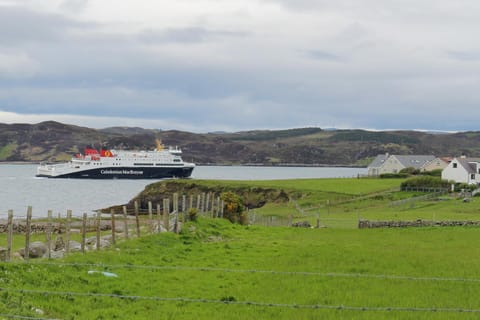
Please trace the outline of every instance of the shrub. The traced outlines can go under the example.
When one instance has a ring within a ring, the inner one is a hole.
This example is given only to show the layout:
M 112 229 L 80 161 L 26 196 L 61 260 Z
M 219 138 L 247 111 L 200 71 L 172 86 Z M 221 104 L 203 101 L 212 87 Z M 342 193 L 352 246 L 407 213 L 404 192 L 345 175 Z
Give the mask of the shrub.
M 472 184 L 460 183 L 456 183 L 455 186 L 454 190 L 455 192 L 459 192 L 463 190 L 468 191 L 472 191 L 478 188 L 477 187 L 477 186 Z
M 399 172 L 400 174 L 415 175 L 420 174 L 420 170 L 413 167 L 408 167 L 403 169 Z
M 409 174 L 407 173 L 383 173 L 385 174 L 380 174 L 380 178 L 383 179 L 389 179 L 396 178 L 403 179 L 409 177 Z
M 428 176 L 417 176 L 404 181 L 401 185 L 401 189 L 404 190 L 407 188 L 449 188 L 450 184 L 450 182 L 442 179 L 438 177 Z
M 244 211 L 244 205 L 242 199 L 237 195 L 232 192 L 223 192 L 220 197 L 224 202 L 224 217 L 231 221 L 233 223 L 237 223 L 244 224 L 247 219 L 245 217 L 241 217 Z
M 196 221 L 198 217 L 198 210 L 195 208 L 190 208 L 187 213 L 188 215 L 189 220 L 192 221 Z
M 436 170 L 428 171 L 424 171 L 419 174 L 429 176 L 441 177 L 441 174 L 443 170 L 441 169 L 434 169 Z

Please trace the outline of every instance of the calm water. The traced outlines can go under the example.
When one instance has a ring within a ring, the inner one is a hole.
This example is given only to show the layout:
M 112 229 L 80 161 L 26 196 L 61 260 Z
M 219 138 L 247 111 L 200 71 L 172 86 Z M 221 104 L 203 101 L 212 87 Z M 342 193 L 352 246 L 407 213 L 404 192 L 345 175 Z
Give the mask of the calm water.
M 90 213 L 97 209 L 126 203 L 141 191 L 147 185 L 156 181 L 154 180 L 94 180 L 72 179 L 57 179 L 35 178 L 36 165 L 6 165 L 0 165 L 0 217 L 5 217 L 9 209 L 13 209 L 16 217 L 25 215 L 28 205 L 33 206 L 33 217 L 45 217 L 49 209 L 53 210 L 55 215 L 60 214 L 65 215 L 67 209 L 73 210 L 73 214 L 78 216 L 85 212 Z M 227 166 L 200 166 L 195 168 L 192 178 L 197 179 L 240 180 L 262 180 L 308 178 L 350 177 L 367 173 L 365 168 L 316 168 L 294 167 L 257 167 Z

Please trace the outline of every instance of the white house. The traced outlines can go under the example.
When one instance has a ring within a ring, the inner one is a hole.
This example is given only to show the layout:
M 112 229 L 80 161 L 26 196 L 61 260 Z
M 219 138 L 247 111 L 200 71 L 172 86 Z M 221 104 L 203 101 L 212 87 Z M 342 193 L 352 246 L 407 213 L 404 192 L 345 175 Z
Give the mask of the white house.
M 458 158 L 454 158 L 446 168 L 442 172 L 442 180 L 452 180 L 458 183 L 476 184 L 480 184 L 480 158 L 471 158 L 462 157 Z
M 422 170 L 427 165 L 437 159 L 434 155 L 391 155 L 385 154 L 378 155 L 368 167 L 368 176 L 376 176 L 387 173 L 399 173 L 403 169 L 411 167 L 417 169 Z

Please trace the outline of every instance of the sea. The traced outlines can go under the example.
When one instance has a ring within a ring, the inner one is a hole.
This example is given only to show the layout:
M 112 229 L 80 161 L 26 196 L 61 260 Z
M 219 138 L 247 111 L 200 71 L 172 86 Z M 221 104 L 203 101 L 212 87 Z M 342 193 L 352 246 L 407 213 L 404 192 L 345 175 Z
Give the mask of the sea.
M 121 205 L 126 203 L 143 190 L 145 186 L 160 180 L 100 180 L 78 179 L 52 179 L 35 177 L 37 165 L 27 164 L 0 164 L 0 218 L 6 218 L 9 210 L 13 210 L 15 218 L 26 216 L 27 208 L 32 205 L 33 218 L 42 218 L 47 216 L 49 210 L 53 211 L 54 216 L 65 216 L 67 211 L 71 209 L 74 216 L 80 216 L 84 213 L 93 214 L 96 210 L 114 205 Z M 347 178 L 366 174 L 367 168 L 328 167 L 287 167 L 243 166 L 198 166 L 194 169 L 191 179 L 238 180 L 265 180 L 315 178 Z

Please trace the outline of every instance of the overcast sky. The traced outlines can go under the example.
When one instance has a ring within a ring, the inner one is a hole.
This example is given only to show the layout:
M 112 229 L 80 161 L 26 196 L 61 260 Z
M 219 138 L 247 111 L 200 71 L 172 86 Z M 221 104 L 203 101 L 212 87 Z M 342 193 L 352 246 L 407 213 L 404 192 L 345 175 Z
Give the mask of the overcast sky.
M 477 38 L 480 27 L 480 0 L 173 0 L 0 0 L 0 122 L 7 123 L 53 120 L 93 127 L 122 126 L 185 130 L 197 132 L 292 128 L 309 126 L 346 128 L 447 130 L 452 131 L 480 130 L 480 43 Z

